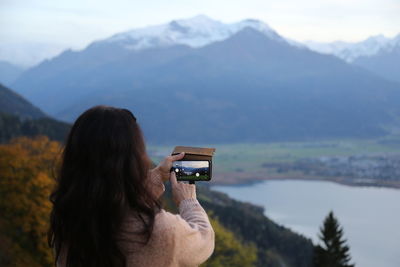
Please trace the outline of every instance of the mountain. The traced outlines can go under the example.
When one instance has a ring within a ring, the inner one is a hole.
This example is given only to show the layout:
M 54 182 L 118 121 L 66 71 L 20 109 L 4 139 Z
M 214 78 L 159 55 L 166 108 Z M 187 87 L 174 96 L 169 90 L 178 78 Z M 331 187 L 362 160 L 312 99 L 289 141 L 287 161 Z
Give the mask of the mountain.
M 31 67 L 38 64 L 44 60 L 51 58 L 59 54 L 65 50 L 65 45 L 52 42 L 42 42 L 30 41 L 26 40 L 23 42 L 18 42 L 7 40 L 3 38 L 0 44 L 0 61 L 5 61 L 17 66 L 21 66 L 22 68 L 26 68 Z
M 24 68 L 17 66 L 5 61 L 0 61 L 0 83 L 7 85 L 9 85 L 15 81 L 18 77 L 24 70 Z
M 22 118 L 31 118 L 35 119 L 37 118 L 46 117 L 46 115 L 38 108 L 34 106 L 18 94 L 14 92 L 8 88 L 0 84 L 0 112 L 14 115 L 18 116 Z
M 352 62 L 355 64 L 361 66 L 389 80 L 396 81 L 400 83 L 400 33 L 397 37 L 388 42 L 385 48 L 380 50 L 373 55 L 367 56 L 361 56 L 357 58 Z
M 393 40 L 382 35 L 375 35 L 377 36 L 372 36 L 363 41 L 353 43 L 349 42 L 337 41 L 329 43 L 324 43 L 312 41 L 306 41 L 305 44 L 307 47 L 314 51 L 325 54 L 331 54 L 336 56 L 346 61 L 351 63 L 356 59 L 360 57 L 366 57 L 375 55 L 379 52 L 383 50 L 390 50 L 393 45 L 395 38 Z
M 348 62 L 362 67 L 386 79 L 393 81 L 400 82 L 400 34 L 399 34 L 393 38 L 388 38 L 382 35 L 373 36 L 361 42 L 355 43 L 349 43 L 338 41 L 330 43 L 321 43 L 310 41 L 304 43 L 312 50 L 321 53 L 334 55 Z
M 400 88 L 398 84 L 387 81 L 359 67 L 347 63 L 333 56 L 320 54 L 287 41 L 274 32 L 246 26 L 225 39 L 199 46 L 189 46 L 183 37 L 179 21 L 168 23 L 169 36 L 181 36 L 171 43 L 139 48 L 137 38 L 130 41 L 116 36 L 132 36 L 132 32 L 116 35 L 103 41 L 95 42 L 82 51 L 68 51 L 25 72 L 13 85 L 18 91 L 44 110 L 60 119 L 72 121 L 83 111 L 92 105 L 105 104 L 129 108 L 134 112 L 143 128 L 147 139 L 152 142 L 206 143 L 219 142 L 252 142 L 347 137 L 371 137 L 387 134 L 400 115 L 398 104 L 400 97 Z M 251 21 L 251 25 L 263 23 Z
M 167 24 L 147 27 L 117 34 L 107 39 L 100 42 L 96 42 L 92 45 L 103 45 L 104 42 L 120 46 L 130 50 L 144 50 L 142 49 L 165 47 L 176 45 L 186 45 L 192 47 L 201 47 L 215 42 L 224 40 L 232 36 L 247 27 L 254 29 L 262 33 L 266 36 L 277 41 L 286 42 L 285 39 L 280 36 L 266 24 L 260 21 L 251 19 L 244 20 L 236 23 L 226 24 L 212 19 L 204 15 L 200 15 L 190 19 L 174 20 Z
M 49 117 L 18 94 L 0 84 L 0 143 L 4 143 L 15 137 L 22 136 L 27 136 L 31 137 L 39 135 L 45 135 L 54 140 L 63 141 L 70 128 L 69 124 L 55 120 Z

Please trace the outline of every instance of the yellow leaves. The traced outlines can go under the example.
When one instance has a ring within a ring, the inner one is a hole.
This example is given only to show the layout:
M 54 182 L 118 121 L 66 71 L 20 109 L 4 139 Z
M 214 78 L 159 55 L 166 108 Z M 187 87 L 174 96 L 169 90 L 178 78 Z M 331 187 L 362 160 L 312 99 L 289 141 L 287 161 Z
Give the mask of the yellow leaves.
M 210 217 L 210 221 L 212 225 L 215 232 L 215 249 L 213 254 L 210 259 L 200 266 L 205 267 L 210 266 L 217 267 L 230 266 L 234 267 L 251 266 L 255 266 L 257 259 L 257 250 L 254 244 L 244 244 L 230 231 L 224 227 L 219 223 L 217 219 Z
M 0 213 L 5 222 L 0 225 L 0 234 L 7 235 L 9 239 L 14 241 L 22 249 L 29 248 L 31 251 L 26 250 L 26 253 L 30 253 L 29 257 L 35 258 L 42 265 L 47 265 L 51 264 L 51 251 L 47 245 L 46 236 L 48 225 L 49 214 L 51 210 L 51 204 L 49 200 L 49 196 L 53 188 L 54 184 L 53 174 L 56 170 L 62 147 L 58 142 L 51 141 L 46 137 L 38 137 L 33 139 L 23 137 L 12 140 L 9 144 L 0 145 Z

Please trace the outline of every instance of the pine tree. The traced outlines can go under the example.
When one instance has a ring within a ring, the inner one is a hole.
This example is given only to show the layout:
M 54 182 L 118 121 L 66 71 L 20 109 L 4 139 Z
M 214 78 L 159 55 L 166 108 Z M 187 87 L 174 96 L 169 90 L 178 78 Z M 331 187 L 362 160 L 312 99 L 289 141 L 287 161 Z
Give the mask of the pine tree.
M 323 244 L 316 246 L 314 256 L 314 262 L 316 267 L 354 267 L 354 264 L 350 264 L 351 257 L 349 252 L 349 248 L 346 244 L 346 241 L 343 237 L 343 228 L 339 224 L 332 211 L 331 211 L 325 219 L 323 225 L 320 229 L 320 233 L 319 237 Z

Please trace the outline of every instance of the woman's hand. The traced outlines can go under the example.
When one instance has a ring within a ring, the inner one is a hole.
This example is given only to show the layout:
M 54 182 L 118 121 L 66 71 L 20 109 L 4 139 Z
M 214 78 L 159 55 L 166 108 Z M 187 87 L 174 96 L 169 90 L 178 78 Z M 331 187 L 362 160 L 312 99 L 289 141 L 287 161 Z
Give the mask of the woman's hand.
M 158 171 L 162 178 L 163 183 L 164 182 L 170 179 L 170 171 L 172 167 L 173 163 L 173 162 L 182 159 L 184 156 L 184 152 L 181 152 L 180 154 L 169 156 L 165 157 L 165 158 L 154 170 Z
M 196 199 L 196 189 L 194 184 L 187 184 L 180 182 L 177 181 L 176 177 L 175 172 L 171 172 L 170 175 L 170 183 L 171 181 L 173 199 L 178 207 L 182 200 L 189 199 Z

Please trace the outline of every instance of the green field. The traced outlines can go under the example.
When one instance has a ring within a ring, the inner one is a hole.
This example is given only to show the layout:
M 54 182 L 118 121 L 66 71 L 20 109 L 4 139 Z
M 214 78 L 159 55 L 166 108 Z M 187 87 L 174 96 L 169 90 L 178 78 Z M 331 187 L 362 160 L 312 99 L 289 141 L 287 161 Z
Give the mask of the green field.
M 216 147 L 216 152 L 213 161 L 213 169 L 216 173 L 229 172 L 255 172 L 263 169 L 262 164 L 276 162 L 291 162 L 303 158 L 312 158 L 326 156 L 345 156 L 365 154 L 392 153 L 400 153 L 400 136 L 390 136 L 382 138 L 370 140 L 360 139 L 348 139 L 320 141 L 300 142 L 261 143 L 239 144 L 206 144 L 201 146 L 208 147 Z M 155 162 L 159 162 L 163 157 L 171 152 L 174 146 L 157 146 L 149 145 L 148 150 L 150 156 Z

